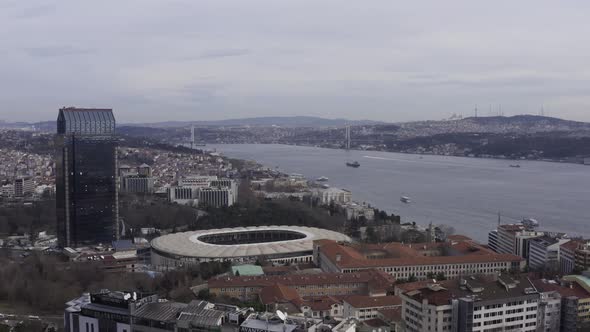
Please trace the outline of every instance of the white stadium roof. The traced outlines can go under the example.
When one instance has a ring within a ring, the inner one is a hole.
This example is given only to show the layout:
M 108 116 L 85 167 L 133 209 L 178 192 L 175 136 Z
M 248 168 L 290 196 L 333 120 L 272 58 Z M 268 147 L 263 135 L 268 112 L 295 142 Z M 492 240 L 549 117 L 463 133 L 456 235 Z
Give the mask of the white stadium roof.
M 313 240 L 325 239 L 350 242 L 352 240 L 347 236 L 337 232 L 319 228 L 299 226 L 254 226 L 252 227 L 246 227 L 215 229 L 176 233 L 162 236 L 152 240 L 151 245 L 155 250 L 174 255 L 199 258 L 218 258 L 247 257 L 265 255 L 279 255 L 313 250 Z M 225 245 L 227 244 L 214 244 L 203 242 L 198 238 L 207 235 L 230 233 L 260 232 L 261 231 L 281 231 L 296 232 L 304 235 L 304 238 L 271 242 Z

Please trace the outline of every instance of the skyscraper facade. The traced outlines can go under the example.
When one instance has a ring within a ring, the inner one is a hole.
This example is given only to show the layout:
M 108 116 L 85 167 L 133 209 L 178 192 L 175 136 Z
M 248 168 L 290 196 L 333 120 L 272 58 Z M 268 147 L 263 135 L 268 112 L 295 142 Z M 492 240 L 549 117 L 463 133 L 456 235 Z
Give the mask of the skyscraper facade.
M 60 109 L 57 120 L 56 153 L 56 196 L 57 228 L 59 245 L 63 247 L 73 247 L 101 243 L 108 243 L 118 238 L 119 220 L 118 216 L 117 149 L 118 142 L 115 133 L 115 119 L 111 109 L 85 109 L 69 107 Z

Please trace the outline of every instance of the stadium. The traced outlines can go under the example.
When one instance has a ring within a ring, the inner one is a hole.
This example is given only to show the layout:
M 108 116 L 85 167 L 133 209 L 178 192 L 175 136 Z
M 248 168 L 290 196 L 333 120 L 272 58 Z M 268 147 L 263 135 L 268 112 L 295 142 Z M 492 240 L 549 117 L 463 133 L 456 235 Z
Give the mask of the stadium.
M 337 232 L 313 227 L 295 226 L 258 226 L 253 227 L 227 228 L 176 233 L 162 236 L 152 240 L 151 258 L 152 264 L 156 269 L 164 270 L 212 261 L 253 262 L 262 257 L 267 260 L 282 263 L 299 263 L 312 261 L 313 247 L 313 240 L 325 239 L 348 242 L 352 241 L 349 237 Z

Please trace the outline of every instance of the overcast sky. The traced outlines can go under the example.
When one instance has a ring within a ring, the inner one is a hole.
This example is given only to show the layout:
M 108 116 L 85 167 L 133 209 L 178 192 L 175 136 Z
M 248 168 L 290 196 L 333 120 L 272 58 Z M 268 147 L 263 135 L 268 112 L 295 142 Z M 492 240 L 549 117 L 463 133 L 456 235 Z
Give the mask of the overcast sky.
M 303 115 L 397 121 L 447 118 L 453 113 L 471 115 L 477 103 L 480 116 L 501 110 L 507 115 L 539 112 L 542 106 L 547 115 L 590 122 L 590 1 L 499 0 L 484 1 L 306 0 L 238 0 L 232 1 L 114 0 L 86 1 L 0 0 L 0 120 L 34 121 L 55 119 L 60 106 L 112 107 L 119 122 L 139 122 L 177 120 L 205 120 L 242 117 Z

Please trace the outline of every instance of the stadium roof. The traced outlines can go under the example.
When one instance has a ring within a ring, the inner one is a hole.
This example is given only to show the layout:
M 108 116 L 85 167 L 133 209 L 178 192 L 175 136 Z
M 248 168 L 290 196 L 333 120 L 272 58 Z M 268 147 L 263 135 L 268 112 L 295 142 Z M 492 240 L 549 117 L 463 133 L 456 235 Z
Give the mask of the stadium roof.
M 337 232 L 313 227 L 295 226 L 254 226 L 250 227 L 229 228 L 205 230 L 177 233 L 162 236 L 152 240 L 151 245 L 155 250 L 170 254 L 187 257 L 204 258 L 220 258 L 243 257 L 251 257 L 265 255 L 275 255 L 313 251 L 313 240 L 327 239 L 335 241 L 344 241 L 349 242 L 352 240 L 347 236 Z M 260 232 L 264 231 L 275 232 L 279 231 L 300 233 L 301 238 L 269 242 L 237 244 L 214 244 L 201 241 L 200 238 L 204 236 L 221 235 L 227 235 L 237 233 Z

